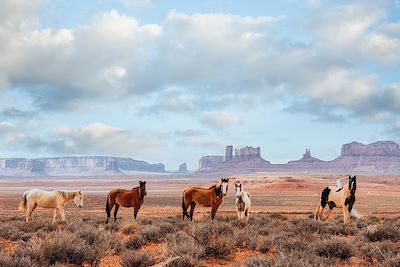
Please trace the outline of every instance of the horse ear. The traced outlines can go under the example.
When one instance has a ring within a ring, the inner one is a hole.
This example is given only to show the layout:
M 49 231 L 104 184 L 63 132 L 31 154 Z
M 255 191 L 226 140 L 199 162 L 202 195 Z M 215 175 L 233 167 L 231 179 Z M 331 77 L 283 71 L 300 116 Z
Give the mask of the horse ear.
M 79 189 L 79 194 L 83 195 L 82 194 L 81 189 L 80 191 Z

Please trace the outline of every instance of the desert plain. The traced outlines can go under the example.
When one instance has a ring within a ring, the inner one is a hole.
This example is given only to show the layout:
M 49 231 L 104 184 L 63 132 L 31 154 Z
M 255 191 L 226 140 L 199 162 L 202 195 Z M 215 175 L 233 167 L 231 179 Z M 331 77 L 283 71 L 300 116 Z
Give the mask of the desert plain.
M 314 223 L 312 217 L 320 198 L 321 191 L 327 186 L 336 185 L 336 179 L 341 178 L 342 186 L 347 183 L 347 175 L 331 174 L 285 173 L 257 173 L 242 175 L 226 176 L 231 178 L 228 193 L 218 211 L 215 222 L 211 223 L 209 208 L 196 207 L 194 223 L 180 221 L 182 193 L 184 189 L 192 185 L 207 187 L 219 183 L 221 176 L 208 176 L 169 174 L 153 174 L 139 173 L 131 176 L 89 177 L 58 177 L 0 178 L 0 222 L 3 226 L 16 221 L 20 227 L 25 227 L 24 214 L 18 211 L 18 205 L 24 191 L 33 188 L 52 190 L 83 190 L 84 196 L 84 208 L 77 208 L 72 202 L 67 205 L 66 212 L 67 223 L 57 223 L 52 231 L 62 231 L 69 228 L 69 223 L 78 221 L 82 223 L 89 222 L 98 229 L 109 230 L 110 225 L 116 236 L 125 242 L 132 238 L 132 233 L 143 225 L 150 224 L 146 219 L 165 222 L 172 225 L 177 224 L 183 227 L 193 227 L 197 224 L 211 225 L 221 223 L 230 223 L 234 229 L 243 229 L 257 223 L 262 226 L 262 221 L 282 220 L 296 225 L 296 220 L 302 220 L 307 223 Z M 152 260 L 148 262 L 139 260 L 144 265 L 137 265 L 122 255 L 123 249 L 112 251 L 99 260 L 90 262 L 86 260 L 71 262 L 45 261 L 46 264 L 77 266 L 82 265 L 91 266 L 144 266 L 162 264 L 158 266 L 183 266 L 187 265 L 214 266 L 263 266 L 263 257 L 276 258 L 279 253 L 279 245 L 270 240 L 272 246 L 261 253 L 256 244 L 233 247 L 231 254 L 220 257 L 207 254 L 207 248 L 204 256 L 188 256 L 182 252 L 172 253 L 166 236 L 161 236 L 162 242 L 152 238 L 134 248 L 153 253 Z M 350 224 L 364 233 L 372 222 L 377 222 L 377 227 L 387 220 L 398 220 L 400 213 L 399 203 L 400 197 L 400 177 L 388 175 L 357 175 L 356 202 L 354 206 L 364 221 L 361 227 L 354 218 Z M 118 215 L 118 227 L 113 221 L 108 225 L 104 225 L 106 197 L 109 191 L 116 188 L 129 189 L 138 186 L 139 180 L 146 180 L 147 195 L 136 222 L 133 218 L 133 210 L 129 208 L 120 208 Z M 246 190 L 252 194 L 252 205 L 249 222 L 236 223 L 234 184 L 237 180 L 241 182 Z M 398 253 L 393 254 L 390 261 L 380 261 L 372 256 L 367 260 L 356 253 L 352 256 L 336 259 L 331 264 L 359 266 L 379 264 L 390 265 L 399 258 Z M 1 234 L 0 242 L 3 246 L 1 253 L 8 257 L 5 262 L 15 261 L 15 253 L 21 245 L 21 240 L 8 238 L 7 234 Z M 53 211 L 37 208 L 33 215 L 33 225 L 37 223 L 50 225 Z M 335 209 L 333 214 L 334 220 L 326 223 L 343 227 L 341 209 Z M 349 234 L 338 231 L 334 237 L 351 241 L 360 232 Z M 400 248 L 398 237 L 390 240 L 395 248 Z M 136 230 L 132 232 L 123 230 L 130 227 Z M 183 229 L 170 230 L 170 235 Z M 190 257 L 180 262 L 178 257 Z M 271 265 L 279 265 L 277 261 L 271 261 Z M 285 262 L 281 255 L 280 262 Z M 172 263 L 164 262 L 173 259 Z M 304 229 L 305 233 L 311 229 Z

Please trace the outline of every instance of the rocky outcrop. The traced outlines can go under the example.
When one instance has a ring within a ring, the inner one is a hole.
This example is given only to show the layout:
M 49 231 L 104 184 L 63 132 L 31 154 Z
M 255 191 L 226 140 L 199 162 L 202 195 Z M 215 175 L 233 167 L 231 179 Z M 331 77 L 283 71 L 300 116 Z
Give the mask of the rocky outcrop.
M 202 171 L 207 170 L 211 170 L 216 168 L 221 165 L 224 161 L 224 157 L 222 156 L 203 156 L 199 161 L 199 170 Z
M 305 153 L 304 153 L 302 158 L 298 160 L 293 161 L 289 161 L 288 164 L 295 164 L 310 163 L 314 163 L 318 162 L 319 163 L 323 161 L 319 159 L 312 156 L 311 155 L 310 149 L 306 149 Z
M 261 159 L 260 147 L 253 148 L 253 147 L 246 146 L 246 147 L 238 149 L 235 149 L 235 155 L 233 159 L 237 161 L 245 161 L 255 159 Z
M 270 162 L 265 160 L 261 158 L 260 148 L 258 147 L 256 148 L 248 146 L 239 149 L 235 149 L 235 153 L 233 156 L 233 146 L 230 145 L 226 147 L 225 156 L 205 156 L 200 159 L 198 172 L 206 171 L 210 171 L 217 170 L 222 171 L 236 169 L 250 169 L 254 171 L 265 168 Z
M 180 165 L 179 166 L 178 172 L 181 173 L 186 173 L 188 172 L 187 165 L 186 163 L 183 163 Z
M 19 158 L 11 159 L 0 159 L 0 176 L 58 176 L 71 175 L 75 176 L 104 175 L 121 175 L 139 171 L 148 172 L 165 172 L 165 167 L 162 163 L 154 164 L 150 164 L 144 161 L 140 161 L 129 158 L 94 156 L 90 156 L 86 157 L 64 157 L 50 158 L 28 159 Z
M 226 147 L 225 157 L 225 161 L 231 161 L 233 158 L 233 146 L 231 145 Z
M 396 174 L 400 174 L 400 148 L 397 143 L 390 141 L 380 141 L 366 145 L 356 142 L 342 145 L 341 155 L 336 159 L 329 161 L 323 161 L 312 156 L 309 149 L 307 149 L 300 160 L 290 161 L 286 164 L 273 164 L 261 158 L 260 152 L 260 148 L 246 147 L 239 149 L 235 149 L 235 155 L 230 159 L 231 146 L 227 147 L 225 155 L 225 161 L 212 167 L 205 169 L 199 169 L 199 171 L 210 171 L 230 173 L 248 173 L 260 171 L 269 172 L 306 172 L 323 173 L 327 172 L 336 173 L 375 173 Z
M 341 156 L 391 156 L 400 157 L 400 149 L 398 144 L 394 142 L 390 141 L 380 141 L 366 145 L 362 144 L 363 143 L 354 142 L 347 144 L 343 144 L 341 151 Z

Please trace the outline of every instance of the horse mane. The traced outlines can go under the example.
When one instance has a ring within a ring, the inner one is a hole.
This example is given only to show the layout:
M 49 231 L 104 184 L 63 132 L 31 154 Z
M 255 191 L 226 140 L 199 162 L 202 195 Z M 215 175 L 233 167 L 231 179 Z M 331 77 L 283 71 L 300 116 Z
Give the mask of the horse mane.
M 216 186 L 217 185 L 212 186 L 215 187 L 214 190 L 215 193 L 217 197 L 222 198 L 221 193 L 222 195 L 222 185 Z
M 64 191 L 56 191 L 59 193 L 65 198 L 67 199 L 71 199 L 75 197 L 77 193 L 78 192 Z

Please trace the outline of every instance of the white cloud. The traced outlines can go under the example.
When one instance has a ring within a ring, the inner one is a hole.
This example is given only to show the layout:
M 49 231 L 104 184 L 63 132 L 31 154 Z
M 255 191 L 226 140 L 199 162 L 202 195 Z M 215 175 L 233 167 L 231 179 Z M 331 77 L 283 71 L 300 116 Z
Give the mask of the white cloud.
M 112 127 L 101 123 L 94 123 L 83 127 L 75 129 L 67 127 L 59 127 L 54 130 L 56 140 L 61 141 L 64 145 L 62 148 L 64 153 L 85 153 L 104 154 L 127 155 L 148 154 L 154 149 L 158 148 L 164 144 L 165 139 L 156 135 L 152 136 L 143 134 L 137 134 L 130 131 Z
M 201 119 L 201 122 L 206 125 L 210 126 L 214 128 L 222 128 L 233 125 L 241 124 L 242 122 L 241 118 L 239 115 L 226 113 L 216 112 L 210 112 L 204 114 Z

